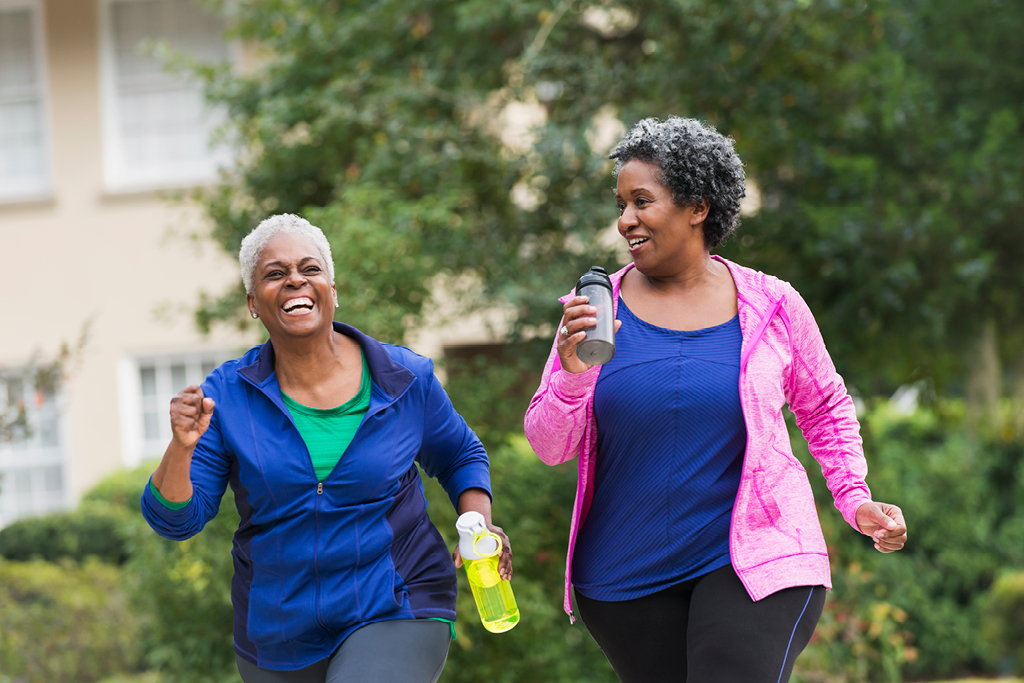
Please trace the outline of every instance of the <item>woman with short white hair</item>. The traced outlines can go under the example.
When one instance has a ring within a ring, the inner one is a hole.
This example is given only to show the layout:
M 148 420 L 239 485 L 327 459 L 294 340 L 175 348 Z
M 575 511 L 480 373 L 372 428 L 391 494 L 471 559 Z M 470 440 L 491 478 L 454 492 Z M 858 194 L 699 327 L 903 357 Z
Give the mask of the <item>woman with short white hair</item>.
M 401 346 L 384 344 L 333 318 L 338 304 L 330 246 L 321 231 L 297 215 L 279 215 L 266 219 L 243 240 L 239 258 L 250 314 L 264 324 L 270 340 L 219 367 L 199 386 L 189 386 L 171 401 L 172 439 L 142 498 L 144 517 L 161 536 L 177 541 L 192 537 L 215 515 L 226 486 L 231 485 L 241 520 L 234 538 L 232 594 L 236 659 L 244 683 L 436 682 L 446 661 L 455 616 L 456 566 L 429 518 L 416 462 L 445 488 L 458 512 L 479 511 L 504 544 L 498 572 L 507 580 L 512 574 L 510 545 L 501 528 L 491 525 L 488 458 L 479 440 L 456 411 L 434 375 L 432 362 Z

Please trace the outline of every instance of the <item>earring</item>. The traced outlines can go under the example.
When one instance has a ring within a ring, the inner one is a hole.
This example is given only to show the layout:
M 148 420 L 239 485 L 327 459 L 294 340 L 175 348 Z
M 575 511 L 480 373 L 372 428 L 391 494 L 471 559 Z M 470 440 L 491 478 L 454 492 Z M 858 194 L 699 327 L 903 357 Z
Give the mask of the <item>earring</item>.
M 257 319 L 258 318 L 258 314 L 254 311 L 251 311 L 251 314 L 253 319 Z

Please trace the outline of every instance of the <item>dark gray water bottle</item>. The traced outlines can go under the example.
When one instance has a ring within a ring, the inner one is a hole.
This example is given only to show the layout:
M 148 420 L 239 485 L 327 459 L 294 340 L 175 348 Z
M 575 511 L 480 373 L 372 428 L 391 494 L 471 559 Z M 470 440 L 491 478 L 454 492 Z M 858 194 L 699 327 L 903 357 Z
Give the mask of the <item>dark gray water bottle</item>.
M 614 328 L 614 315 L 612 303 L 612 287 L 609 277 L 603 268 L 594 266 L 577 281 L 576 294 L 586 296 L 589 304 L 597 309 L 595 316 L 597 321 L 596 326 L 586 330 L 586 338 L 576 346 L 576 355 L 582 361 L 590 365 L 602 365 L 611 360 L 615 353 Z

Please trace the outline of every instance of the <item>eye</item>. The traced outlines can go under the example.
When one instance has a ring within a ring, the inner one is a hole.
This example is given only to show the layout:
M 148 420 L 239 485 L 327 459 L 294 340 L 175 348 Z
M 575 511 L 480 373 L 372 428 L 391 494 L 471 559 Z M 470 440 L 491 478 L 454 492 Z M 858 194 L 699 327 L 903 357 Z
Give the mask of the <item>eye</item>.
M 625 211 L 626 206 L 624 202 L 617 202 L 617 205 L 620 215 Z
M 279 277 L 283 274 L 282 271 L 276 269 L 266 273 L 264 277 L 267 279 L 275 279 Z
M 646 199 L 641 197 L 636 199 L 635 202 L 638 208 L 639 208 L 649 203 L 651 203 Z
M 304 272 L 309 273 L 319 273 L 321 269 L 317 266 L 310 266 L 306 268 L 305 267 Z

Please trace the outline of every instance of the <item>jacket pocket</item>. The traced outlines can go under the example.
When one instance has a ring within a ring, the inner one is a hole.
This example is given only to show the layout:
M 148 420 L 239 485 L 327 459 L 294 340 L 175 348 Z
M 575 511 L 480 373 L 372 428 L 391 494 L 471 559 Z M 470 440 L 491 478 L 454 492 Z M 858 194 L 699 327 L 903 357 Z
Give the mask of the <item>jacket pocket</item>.
M 281 590 L 281 578 L 254 564 L 252 583 L 250 587 L 246 628 L 249 639 L 259 647 L 278 644 L 285 640 L 284 633 L 285 620 L 282 613 L 280 596 Z

